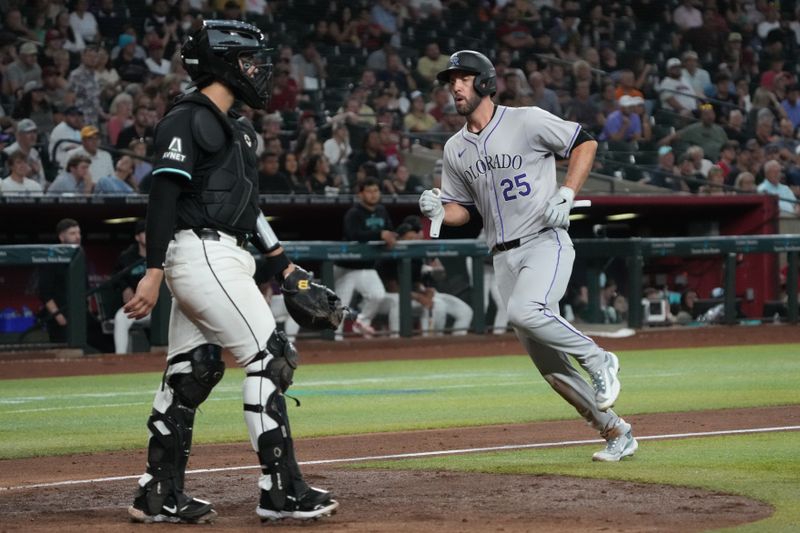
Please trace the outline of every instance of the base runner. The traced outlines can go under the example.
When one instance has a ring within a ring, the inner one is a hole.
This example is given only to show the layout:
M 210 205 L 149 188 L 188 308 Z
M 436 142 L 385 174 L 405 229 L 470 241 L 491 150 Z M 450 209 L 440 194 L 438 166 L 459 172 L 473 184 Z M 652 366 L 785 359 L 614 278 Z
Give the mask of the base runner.
M 597 145 L 596 141 L 576 123 L 565 121 L 537 107 L 512 108 L 493 104 L 491 97 L 496 91 L 496 72 L 490 61 L 480 52 L 464 50 L 452 54 L 447 68 L 438 74 L 438 81 L 449 85 L 458 113 L 467 118 L 465 126 L 447 141 L 444 150 L 441 196 L 431 190 L 423 191 L 419 202 L 422 213 L 433 220 L 442 217 L 444 225 L 459 226 L 468 222 L 470 215 L 465 206 L 475 206 L 483 218 L 488 247 L 492 250 L 494 268 L 500 293 L 511 325 L 542 376 L 607 442 L 606 448 L 592 455 L 594 461 L 616 461 L 634 454 L 638 446 L 629 425 L 611 409 L 621 391 L 618 379 L 619 362 L 616 355 L 603 349 L 560 316 L 558 304 L 564 295 L 570 278 L 575 254 L 568 232 L 570 210 L 591 169 Z M 570 159 L 564 186 L 558 188 L 556 180 L 556 157 Z M 591 378 L 591 386 L 570 362 L 569 356 L 573 356 Z

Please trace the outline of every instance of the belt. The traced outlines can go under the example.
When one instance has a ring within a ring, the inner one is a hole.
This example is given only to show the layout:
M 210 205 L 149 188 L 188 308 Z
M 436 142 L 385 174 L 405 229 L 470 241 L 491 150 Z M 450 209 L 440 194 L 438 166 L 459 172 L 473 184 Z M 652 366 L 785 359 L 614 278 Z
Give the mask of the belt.
M 501 243 L 497 243 L 491 250 L 492 255 L 493 255 L 502 251 L 505 251 L 517 248 L 523 243 L 521 239 L 517 238 L 512 240 Z M 536 233 L 537 236 L 551 229 L 552 228 L 544 228 Z M 525 243 L 529 242 L 533 237 L 522 237 L 525 239 Z
M 231 234 L 226 233 L 222 234 L 217 230 L 212 228 L 192 228 L 192 231 L 202 240 L 221 241 L 221 235 L 225 235 L 235 239 L 237 246 L 244 249 L 246 247 L 247 239 L 245 235 Z
M 513 240 L 504 242 L 502 243 L 498 243 L 493 247 L 492 252 L 493 254 L 501 251 L 505 251 L 519 247 L 521 243 L 519 238 Z

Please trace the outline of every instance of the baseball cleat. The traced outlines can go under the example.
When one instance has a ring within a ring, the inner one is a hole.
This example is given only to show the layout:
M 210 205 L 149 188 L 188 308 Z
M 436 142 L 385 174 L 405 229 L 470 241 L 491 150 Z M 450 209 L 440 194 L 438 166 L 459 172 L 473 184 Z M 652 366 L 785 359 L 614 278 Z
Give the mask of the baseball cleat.
M 607 445 L 605 449 L 593 454 L 592 460 L 602 462 L 617 462 L 626 457 L 633 456 L 638 448 L 638 443 L 632 435 L 631 426 L 622 420 L 616 437 L 607 440 Z
M 262 490 L 261 502 L 255 511 L 263 522 L 270 521 L 277 521 L 285 519 L 308 520 L 314 520 L 335 514 L 339 505 L 337 501 L 332 499 L 330 493 L 313 487 L 299 498 L 290 495 L 286 495 L 286 501 L 282 510 L 271 509 L 271 501 L 265 491 Z
M 187 496 L 181 493 L 177 498 L 180 503 L 176 503 L 175 497 L 169 497 L 158 512 L 152 513 L 147 507 L 146 492 L 141 491 L 137 495 L 133 504 L 127 509 L 132 521 L 143 523 L 210 523 L 217 515 L 210 502 Z
M 619 369 L 619 361 L 617 356 L 611 352 L 607 352 L 606 366 L 590 375 L 593 386 L 594 386 L 596 403 L 599 410 L 606 411 L 614 405 L 620 392 L 621 385 L 617 376 Z
M 376 331 L 372 326 L 363 322 L 359 320 L 353 321 L 352 327 L 352 331 L 368 339 L 373 337 L 375 335 Z

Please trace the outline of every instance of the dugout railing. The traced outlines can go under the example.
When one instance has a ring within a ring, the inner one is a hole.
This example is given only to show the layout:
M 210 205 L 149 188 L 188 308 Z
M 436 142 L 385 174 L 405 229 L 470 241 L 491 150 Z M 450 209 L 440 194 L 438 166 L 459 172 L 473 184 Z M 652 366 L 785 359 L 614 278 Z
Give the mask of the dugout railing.
M 787 306 L 787 321 L 793 324 L 798 323 L 798 253 L 800 249 L 800 235 L 755 235 L 751 236 L 697 237 L 655 239 L 646 238 L 602 239 L 574 239 L 578 259 L 586 260 L 589 298 L 589 318 L 600 317 L 598 293 L 602 260 L 623 257 L 627 265 L 629 302 L 640 302 L 643 292 L 643 271 L 646 259 L 662 257 L 723 257 L 724 323 L 735 324 L 737 254 L 755 253 L 785 253 L 788 270 L 786 278 Z M 282 243 L 288 255 L 299 264 L 313 261 L 321 264 L 319 275 L 326 285 L 334 287 L 334 262 L 392 260 L 398 260 L 400 320 L 400 336 L 412 336 L 411 291 L 411 261 L 417 258 L 428 259 L 447 257 L 472 257 L 471 303 L 474 311 L 473 332 L 486 333 L 486 324 L 483 297 L 483 260 L 489 252 L 483 241 L 468 239 L 450 240 L 400 241 L 389 251 L 383 242 L 366 243 L 325 241 L 290 241 Z M 0 265 L 23 265 L 68 264 L 68 284 L 67 291 L 69 316 L 76 317 L 68 324 L 68 346 L 76 348 L 85 347 L 86 263 L 81 247 L 68 245 L 0 245 Z M 166 344 L 169 316 L 169 295 L 163 285 L 159 301 L 153 312 L 151 338 L 153 344 Z M 643 324 L 642 307 L 630 304 L 628 322 L 631 328 L 640 328 Z
M 800 235 L 759 235 L 752 236 L 693 237 L 656 239 L 642 238 L 573 239 L 577 257 L 587 262 L 588 316 L 598 322 L 601 315 L 598 295 L 602 260 L 616 257 L 625 259 L 628 273 L 629 327 L 640 328 L 643 324 L 642 307 L 634 304 L 643 298 L 643 271 L 646 259 L 670 256 L 689 257 L 723 256 L 724 323 L 735 324 L 737 254 L 754 253 L 786 253 L 788 269 L 786 289 L 788 295 L 787 320 L 794 324 L 798 322 L 798 253 L 800 249 Z M 482 240 L 452 240 L 399 241 L 393 250 L 386 250 L 383 242 L 368 243 L 304 241 L 283 243 L 288 253 L 294 260 L 322 260 L 322 280 L 333 288 L 333 261 L 395 259 L 399 261 L 400 295 L 400 336 L 411 336 L 411 258 L 472 257 L 471 303 L 474 311 L 473 332 L 485 334 L 486 328 L 483 297 L 483 260 L 489 252 Z

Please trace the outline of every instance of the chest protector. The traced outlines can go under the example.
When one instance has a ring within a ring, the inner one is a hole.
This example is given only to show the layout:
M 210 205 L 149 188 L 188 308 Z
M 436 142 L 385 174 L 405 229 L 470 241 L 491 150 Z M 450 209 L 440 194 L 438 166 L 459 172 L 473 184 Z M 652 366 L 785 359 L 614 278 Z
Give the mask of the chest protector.
M 204 96 L 196 93 L 184 97 L 176 107 L 188 102 L 192 109 L 191 118 L 194 141 L 200 150 L 195 166 L 196 171 L 193 195 L 208 221 L 216 228 L 230 233 L 239 234 L 254 233 L 260 210 L 258 204 L 258 182 L 256 150 L 256 133 L 249 121 L 243 117 L 236 118 L 222 115 L 216 107 Z

